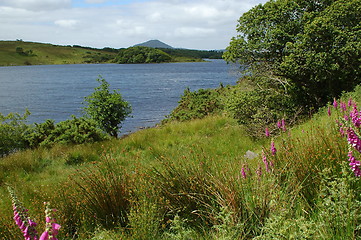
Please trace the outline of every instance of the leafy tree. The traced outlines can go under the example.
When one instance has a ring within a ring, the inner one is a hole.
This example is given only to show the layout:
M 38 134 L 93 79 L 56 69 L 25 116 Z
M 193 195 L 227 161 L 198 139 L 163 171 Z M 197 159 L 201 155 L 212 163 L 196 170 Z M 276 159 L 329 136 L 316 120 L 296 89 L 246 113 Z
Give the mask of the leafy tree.
M 223 57 L 228 61 L 238 62 L 243 65 L 247 65 L 249 70 L 255 76 L 265 73 L 288 80 L 287 89 L 294 94 L 295 101 L 304 106 L 319 107 L 334 97 L 340 95 L 343 90 L 350 90 L 360 82 L 361 45 L 361 7 L 360 0 L 301 0 L 297 1 L 287 0 L 274 0 L 257 6 L 241 16 L 237 25 L 238 36 L 232 39 Z
M 87 115 L 97 123 L 100 128 L 111 136 L 116 137 L 118 136 L 118 132 L 121 127 L 121 123 L 130 115 L 131 111 L 131 107 L 129 103 L 123 99 L 121 94 L 115 90 L 112 93 L 109 89 L 109 83 L 105 79 L 101 78 L 97 80 L 100 84 L 91 95 L 85 97 L 85 103 L 86 105 L 83 109 Z
M 125 49 L 121 49 L 118 54 L 115 60 L 115 62 L 123 64 L 126 63 L 132 63 L 130 64 L 139 63 L 155 63 L 168 62 L 171 60 L 171 56 L 161 50 L 148 47 L 138 46 L 136 47 L 132 47 Z

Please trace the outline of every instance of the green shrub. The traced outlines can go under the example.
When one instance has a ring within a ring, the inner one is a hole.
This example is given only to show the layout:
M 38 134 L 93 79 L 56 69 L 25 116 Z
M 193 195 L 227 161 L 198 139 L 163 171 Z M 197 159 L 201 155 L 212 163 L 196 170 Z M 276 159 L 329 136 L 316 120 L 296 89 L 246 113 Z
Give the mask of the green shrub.
M 240 123 L 246 126 L 250 135 L 256 137 L 263 136 L 265 127 L 269 127 L 273 131 L 276 122 L 281 119 L 285 119 L 289 123 L 296 118 L 298 113 L 296 105 L 290 95 L 283 88 L 281 83 L 277 81 L 258 76 L 258 77 L 245 77 L 241 79 L 238 85 L 233 87 L 223 98 L 224 106 L 226 112 Z M 255 78 L 257 78 L 257 82 L 262 82 L 261 86 L 254 84 Z M 250 86 L 245 86 L 246 83 Z
M 187 120 L 204 118 L 206 116 L 217 113 L 220 113 L 223 108 L 220 100 L 220 96 L 222 92 L 223 88 L 215 89 L 200 89 L 197 91 L 192 92 L 188 87 L 184 92 L 180 99 L 179 104 L 171 113 L 167 118 L 170 120 L 185 121 Z
M 0 157 L 10 153 L 26 147 L 26 143 L 23 137 L 24 132 L 26 131 L 28 127 L 25 122 L 30 113 L 27 109 L 22 116 L 17 113 L 10 113 L 6 116 L 0 113 Z
M 53 120 L 48 120 L 45 122 L 40 124 L 36 124 L 25 133 L 25 138 L 29 146 L 33 147 L 44 146 L 50 146 L 55 143 L 68 144 L 75 144 L 90 143 L 103 140 L 107 138 L 105 134 L 99 129 L 94 121 L 86 118 L 77 118 L 73 115 L 72 119 L 61 122 L 55 125 Z

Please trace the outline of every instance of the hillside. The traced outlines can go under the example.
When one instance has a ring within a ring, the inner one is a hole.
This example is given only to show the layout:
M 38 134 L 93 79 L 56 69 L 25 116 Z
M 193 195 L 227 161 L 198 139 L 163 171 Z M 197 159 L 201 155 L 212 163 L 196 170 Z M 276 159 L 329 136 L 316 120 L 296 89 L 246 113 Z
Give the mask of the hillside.
M 173 47 L 165 43 L 158 40 L 151 40 L 138 44 L 134 45 L 134 47 L 139 46 L 155 48 L 161 48 L 172 49 Z
M 32 65 L 68 64 L 95 63 L 100 63 L 109 62 L 114 58 L 117 53 L 117 50 L 109 48 L 100 49 L 96 49 L 78 46 L 63 46 L 48 44 L 31 42 L 17 41 L 0 41 L 0 66 Z
M 115 59 L 119 53 L 128 49 L 118 49 L 108 48 L 98 49 L 89 47 L 85 47 L 77 45 L 68 46 L 64 46 L 42 43 L 18 41 L 0 41 L 0 66 L 40 65 L 65 64 L 103 63 L 120 62 Z M 205 58 L 222 58 L 222 52 L 216 51 L 205 51 L 167 48 L 170 45 L 163 44 L 159 41 L 149 41 L 149 42 L 158 43 L 152 45 L 171 56 L 171 62 L 190 62 L 201 61 Z M 132 50 L 133 47 L 127 48 Z

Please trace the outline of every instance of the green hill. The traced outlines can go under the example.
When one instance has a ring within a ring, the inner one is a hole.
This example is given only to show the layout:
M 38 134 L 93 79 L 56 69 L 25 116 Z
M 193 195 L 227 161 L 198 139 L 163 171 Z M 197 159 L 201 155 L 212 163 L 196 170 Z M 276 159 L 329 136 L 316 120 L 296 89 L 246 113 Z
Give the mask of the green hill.
M 115 56 L 117 54 L 117 50 L 109 48 L 97 49 L 72 45 L 74 46 L 63 46 L 48 44 L 31 42 L 17 41 L 0 41 L 0 66 L 32 65 L 68 64 L 95 63 L 101 63 L 110 62 Z
M 144 61 L 132 61 L 127 59 L 126 61 L 119 61 L 119 58 L 124 58 L 122 53 L 132 51 L 132 49 L 137 49 L 137 47 L 132 47 L 125 49 L 118 49 L 108 48 L 98 49 L 89 47 L 85 47 L 77 45 L 67 46 L 63 46 L 44 43 L 17 41 L 0 41 L 0 66 L 38 65 L 67 64 L 101 63 L 109 63 L 114 62 L 123 63 L 164 62 L 158 59 L 154 60 L 154 56 L 160 54 L 156 53 L 151 53 L 153 61 L 146 61 L 148 56 L 144 56 Z M 172 49 L 160 48 L 153 51 L 164 52 L 163 57 L 169 54 L 171 59 L 167 59 L 166 61 L 175 62 L 191 62 L 202 61 L 203 58 L 221 58 L 223 52 L 217 51 L 205 51 L 181 49 Z M 117 57 L 120 53 L 121 55 Z

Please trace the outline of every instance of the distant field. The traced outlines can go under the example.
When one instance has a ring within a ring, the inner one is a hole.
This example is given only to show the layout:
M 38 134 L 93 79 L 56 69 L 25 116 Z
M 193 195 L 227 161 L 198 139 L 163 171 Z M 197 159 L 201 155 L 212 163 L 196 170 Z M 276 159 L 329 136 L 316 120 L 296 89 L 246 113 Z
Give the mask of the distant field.
M 102 63 L 109 62 L 114 58 L 117 53 L 117 50 L 109 48 L 101 49 L 95 49 L 78 46 L 61 46 L 49 44 L 29 42 L 19 41 L 0 41 L 0 66 L 34 65 L 64 64 L 96 63 Z

